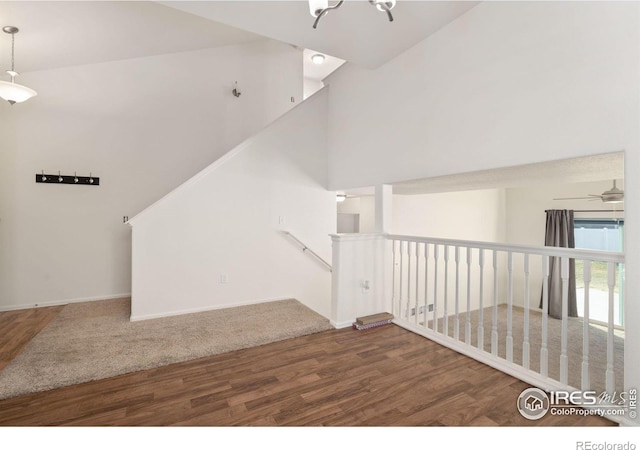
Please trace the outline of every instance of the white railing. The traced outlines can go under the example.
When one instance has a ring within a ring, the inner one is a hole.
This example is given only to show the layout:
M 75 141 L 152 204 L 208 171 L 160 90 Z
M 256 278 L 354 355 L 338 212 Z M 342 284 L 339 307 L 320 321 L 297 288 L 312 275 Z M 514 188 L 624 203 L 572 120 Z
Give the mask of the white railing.
M 289 237 L 289 238 L 295 242 L 301 247 L 302 251 L 311 255 L 319 262 L 323 265 L 332 273 L 332 267 L 329 263 L 316 253 L 312 250 L 303 242 L 289 231 L 283 231 L 283 233 Z
M 619 280 L 623 280 L 624 254 L 550 247 L 530 247 L 470 241 L 460 241 L 396 235 L 386 235 L 390 265 L 389 287 L 396 324 L 430 338 L 527 381 L 550 389 L 565 388 L 589 390 L 611 393 L 623 388 L 622 376 L 623 340 L 614 324 L 614 313 Z M 584 285 L 584 295 L 576 300 L 583 308 L 583 318 L 569 316 L 569 276 L 575 265 L 583 266 L 575 275 Z M 548 290 L 548 283 L 552 270 L 560 272 L 561 286 L 553 290 L 560 293 L 560 318 L 549 317 L 549 301 L 555 295 Z M 607 302 L 607 321 L 603 328 L 588 320 L 596 296 Z

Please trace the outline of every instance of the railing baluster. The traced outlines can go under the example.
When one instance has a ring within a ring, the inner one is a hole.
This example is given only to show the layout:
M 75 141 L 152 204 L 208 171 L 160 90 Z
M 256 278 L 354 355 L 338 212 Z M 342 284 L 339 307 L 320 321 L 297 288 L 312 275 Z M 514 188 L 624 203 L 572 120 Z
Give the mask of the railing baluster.
M 568 294 L 569 272 L 569 258 L 565 257 L 560 257 L 561 267 L 562 291 L 562 320 L 561 343 L 560 366 L 560 382 L 566 386 L 568 383 L 568 367 L 567 346 L 568 324 Z
M 607 347 L 607 358 L 606 381 L 606 391 L 611 395 L 615 389 L 614 366 L 614 299 L 615 277 L 615 262 L 608 262 L 608 287 L 609 291 L 608 300 L 608 324 Z
M 467 306 L 466 316 L 465 331 L 465 342 L 467 345 L 471 345 L 471 278 L 472 256 L 472 249 L 469 247 L 467 247 Z
M 437 316 L 437 301 L 438 269 L 439 245 L 434 243 L 434 292 L 433 299 L 434 303 L 433 312 L 433 330 L 437 332 L 438 331 Z
M 542 256 L 542 272 L 543 276 L 542 299 L 543 308 L 542 315 L 542 329 L 540 357 L 540 374 L 544 377 L 548 377 L 548 353 L 547 342 L 549 293 L 548 292 L 549 262 L 549 256 Z
M 407 241 L 407 289 L 406 312 L 406 321 L 411 317 L 411 266 L 412 245 L 411 241 Z
M 429 248 L 429 244 L 425 242 L 424 251 L 425 264 L 424 269 L 424 327 L 428 329 L 428 270 Z
M 393 314 L 397 317 L 401 316 L 398 314 L 399 310 L 396 310 L 396 284 L 395 280 L 396 274 L 396 241 L 392 240 L 392 280 L 392 302 Z
M 478 331 L 478 340 L 477 345 L 479 349 L 484 350 L 484 343 L 483 304 L 484 284 L 483 280 L 484 272 L 484 249 L 479 248 L 479 265 L 480 269 L 479 288 L 479 308 Z
M 508 260 L 507 264 L 508 274 L 508 295 L 507 299 L 508 303 L 507 310 L 507 325 L 506 348 L 506 357 L 508 362 L 513 362 L 513 332 L 512 328 L 513 306 L 513 253 L 508 251 Z
M 455 305 L 454 328 L 454 338 L 459 341 L 459 268 L 460 250 L 457 245 L 455 248 Z
M 415 306 L 415 324 L 418 325 L 419 309 L 419 259 L 420 261 L 419 254 L 419 245 L 420 245 L 417 241 L 415 244 L 415 250 L 416 256 L 415 260 L 416 264 L 416 279 L 415 283 L 416 283 Z
M 399 281 L 399 317 L 402 317 L 403 291 L 403 269 L 404 261 L 403 253 L 404 241 L 399 241 L 399 258 L 400 262 Z
M 497 251 L 493 249 L 493 277 L 494 289 L 492 315 L 492 321 L 491 344 L 491 353 L 496 356 L 498 352 L 498 285 L 497 257 Z
M 524 281 L 524 318 L 523 341 L 523 347 L 522 364 L 525 369 L 529 369 L 530 363 L 530 345 L 529 338 L 530 304 L 529 267 L 529 253 L 524 253 L 524 272 L 525 276 Z
M 443 322 L 443 332 L 447 337 L 448 335 L 448 278 L 449 246 L 445 245 L 444 248 L 444 260 L 445 264 L 444 275 L 444 299 Z
M 583 278 L 584 282 L 584 301 L 583 324 L 583 347 L 582 370 L 582 376 L 581 389 L 585 391 L 590 389 L 589 360 L 589 339 L 590 331 L 589 320 L 590 316 L 589 305 L 591 274 L 591 260 L 584 260 Z

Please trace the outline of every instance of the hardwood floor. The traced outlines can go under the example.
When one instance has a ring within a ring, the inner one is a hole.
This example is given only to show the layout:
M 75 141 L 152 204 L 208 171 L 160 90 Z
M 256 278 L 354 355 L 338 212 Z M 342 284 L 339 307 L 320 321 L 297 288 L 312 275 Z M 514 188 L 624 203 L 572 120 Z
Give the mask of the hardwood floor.
M 34 336 L 38 333 L 62 310 L 63 306 L 55 306 L 57 307 L 38 308 L 23 310 L 9 311 L 0 313 L 0 371 L 25 347 Z
M 364 331 L 346 329 L 328 331 L 285 341 L 35 394 L 0 401 L 0 425 L 127 426 L 416 426 L 603 426 L 616 424 L 600 417 L 546 416 L 537 422 L 524 419 L 516 410 L 516 399 L 527 384 L 394 325 L 388 325 Z M 28 311 L 0 313 L 0 363 L 9 361 L 61 308 L 42 308 Z

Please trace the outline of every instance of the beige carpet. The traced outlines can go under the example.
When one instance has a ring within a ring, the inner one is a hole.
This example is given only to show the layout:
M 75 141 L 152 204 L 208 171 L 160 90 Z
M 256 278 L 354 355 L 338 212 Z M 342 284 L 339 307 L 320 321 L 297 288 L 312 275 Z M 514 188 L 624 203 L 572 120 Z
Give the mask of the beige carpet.
M 605 374 L 607 362 L 607 327 L 589 325 L 589 368 L 591 389 L 601 392 L 605 391 Z M 569 318 L 567 340 L 568 374 L 569 385 L 581 389 L 583 342 L 583 322 L 581 318 Z M 561 324 L 561 319 L 548 318 L 548 376 L 555 380 L 560 380 Z M 542 313 L 530 310 L 530 369 L 539 372 L 542 328 Z M 522 365 L 522 348 L 524 324 L 524 308 L 514 307 L 512 319 L 513 351 L 513 361 L 517 364 Z M 614 340 L 614 362 L 615 386 L 617 391 L 623 390 L 624 378 L 624 332 L 616 330 Z M 498 305 L 498 356 L 506 359 L 507 305 Z M 484 349 L 491 353 L 491 340 L 493 307 L 483 309 Z M 477 348 L 479 313 L 477 309 L 471 313 L 471 344 Z M 464 341 L 465 331 L 466 313 L 459 314 L 460 340 Z M 454 316 L 450 316 L 448 334 L 453 338 L 454 328 Z M 438 320 L 438 330 L 442 333 L 442 320 Z M 428 326 L 433 327 L 430 320 Z
M 76 384 L 221 353 L 260 345 L 331 329 L 329 321 L 294 299 L 130 323 L 130 299 L 68 304 L 54 320 L 39 333 L 12 362 L 0 372 L 0 399 Z

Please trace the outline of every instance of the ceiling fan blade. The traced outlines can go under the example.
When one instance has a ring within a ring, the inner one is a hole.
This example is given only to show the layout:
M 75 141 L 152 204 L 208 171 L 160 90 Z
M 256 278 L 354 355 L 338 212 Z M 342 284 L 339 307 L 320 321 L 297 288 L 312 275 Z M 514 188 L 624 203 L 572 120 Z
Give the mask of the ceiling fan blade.
M 592 197 L 576 197 L 572 198 L 553 198 L 553 200 L 585 200 L 592 199 Z

